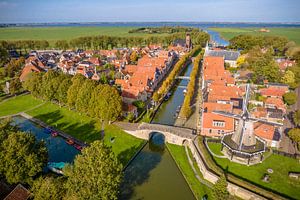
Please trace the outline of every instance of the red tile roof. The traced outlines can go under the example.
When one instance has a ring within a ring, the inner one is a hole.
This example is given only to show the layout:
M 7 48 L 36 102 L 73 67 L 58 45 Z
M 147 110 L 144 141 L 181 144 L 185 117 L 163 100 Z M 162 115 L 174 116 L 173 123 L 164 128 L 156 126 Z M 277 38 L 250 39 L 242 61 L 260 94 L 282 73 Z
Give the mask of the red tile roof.
M 274 135 L 275 129 L 275 127 L 271 125 L 262 123 L 257 123 L 255 128 L 254 131 L 255 135 L 256 135 L 265 139 L 272 140 Z
M 208 129 L 214 129 L 223 130 L 227 132 L 235 131 L 234 130 L 234 119 L 232 118 L 222 116 L 217 114 L 211 113 L 203 113 L 203 122 L 202 127 Z M 213 126 L 213 121 L 221 121 L 225 122 L 225 126 L 223 127 L 219 127 Z

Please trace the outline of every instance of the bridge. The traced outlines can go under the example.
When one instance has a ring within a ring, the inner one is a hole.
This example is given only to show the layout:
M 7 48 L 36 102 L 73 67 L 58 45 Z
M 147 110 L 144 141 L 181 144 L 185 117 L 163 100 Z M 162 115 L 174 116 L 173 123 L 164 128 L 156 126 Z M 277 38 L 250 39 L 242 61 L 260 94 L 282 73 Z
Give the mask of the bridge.
M 196 136 L 196 131 L 192 129 L 185 128 L 159 124 L 155 124 L 143 123 L 139 124 L 135 123 L 117 122 L 116 125 L 118 126 L 128 133 L 134 136 L 145 140 L 149 140 L 153 134 L 153 133 L 157 132 L 163 134 L 165 137 L 165 141 L 172 144 L 183 145 L 184 142 L 188 141 L 192 141 Z
M 187 86 L 184 86 L 181 85 L 177 86 L 177 88 L 187 89 Z
M 177 79 L 190 80 L 190 77 L 188 76 L 176 76 L 176 80 Z

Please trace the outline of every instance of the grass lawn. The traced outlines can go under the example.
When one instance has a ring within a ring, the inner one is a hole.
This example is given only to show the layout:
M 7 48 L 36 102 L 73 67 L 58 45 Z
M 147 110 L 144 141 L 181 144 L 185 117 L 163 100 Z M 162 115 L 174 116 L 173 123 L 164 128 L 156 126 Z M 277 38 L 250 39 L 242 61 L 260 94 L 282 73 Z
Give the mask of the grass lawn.
M 202 199 L 203 196 L 207 194 L 210 198 L 211 194 L 211 189 L 209 188 L 205 185 L 199 182 L 194 173 L 189 163 L 184 147 L 182 146 L 175 145 L 171 144 L 167 144 L 167 146 L 169 150 L 176 162 L 179 168 L 180 168 L 184 175 L 188 183 L 192 189 L 197 199 Z
M 99 122 L 85 115 L 81 115 L 75 111 L 71 111 L 67 108 L 60 108 L 58 105 L 48 102 L 46 104 L 38 108 L 28 112 L 28 114 L 43 121 L 48 124 L 52 126 L 69 134 L 78 139 L 89 143 L 95 140 L 101 139 L 101 126 Z M 141 146 L 143 144 L 143 140 L 139 139 L 127 134 L 122 130 L 114 125 L 107 125 L 105 128 L 104 142 L 108 145 L 111 146 L 114 152 L 118 157 L 124 166 L 126 164 Z
M 295 198 L 296 199 L 300 199 L 300 181 L 295 180 L 288 178 L 288 172 L 292 171 L 295 172 L 300 172 L 300 164 L 298 160 L 290 158 L 275 154 L 270 155 L 263 163 L 252 166 L 248 166 L 235 163 L 231 162 L 227 159 L 218 158 L 214 157 L 215 162 L 225 170 L 226 170 L 230 173 L 255 184 L 277 192 L 289 197 Z M 262 178 L 267 171 L 268 168 L 273 168 L 274 173 L 270 174 L 270 182 L 267 183 L 262 181 Z M 221 144 L 218 145 L 221 146 Z
M 221 151 L 221 147 L 220 143 L 209 142 L 207 143 L 209 147 L 209 148 L 214 154 L 218 155 L 223 156 L 223 153 Z
M 118 36 L 122 37 L 135 36 L 144 36 L 163 35 L 167 34 L 157 34 L 135 33 L 128 33 L 128 31 L 138 27 L 17 27 L 11 28 L 0 28 L 0 40 L 47 40 L 51 45 L 57 40 L 68 40 L 79 37 L 84 36 L 106 35 L 111 36 Z
M 260 29 L 261 28 L 209 28 L 212 30 L 216 31 L 220 33 L 222 37 L 228 40 L 234 37 L 235 36 L 242 34 L 262 35 L 274 35 L 287 37 L 290 40 L 295 41 L 299 46 L 300 44 L 300 28 L 267 28 L 271 31 L 268 33 L 263 33 L 256 31 Z
M 2 102 L 0 102 L 0 117 L 3 116 L 8 115 L 15 114 L 22 111 L 30 109 L 42 103 L 42 101 L 38 99 L 36 99 L 30 95 L 21 95 L 23 96 L 18 96 Z

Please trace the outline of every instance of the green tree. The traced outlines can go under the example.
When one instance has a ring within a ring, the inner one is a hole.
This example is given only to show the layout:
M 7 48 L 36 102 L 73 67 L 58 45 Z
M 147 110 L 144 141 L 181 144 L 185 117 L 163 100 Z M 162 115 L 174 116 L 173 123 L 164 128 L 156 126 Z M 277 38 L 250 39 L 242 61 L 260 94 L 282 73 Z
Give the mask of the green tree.
M 67 94 L 67 101 L 69 108 L 73 108 L 75 105 L 77 98 L 78 93 L 80 90 L 84 81 L 86 78 L 81 74 L 76 74 L 72 79 L 72 84 L 69 88 Z
M 212 196 L 214 200 L 225 200 L 229 199 L 229 192 L 227 190 L 227 183 L 226 178 L 224 174 L 222 174 L 218 181 L 214 184 L 212 191 Z
M 67 41 L 65 40 L 58 40 L 57 42 L 56 40 L 55 47 L 59 49 L 65 50 L 69 48 L 69 45 Z
M 295 83 L 295 75 L 292 71 L 288 70 L 287 70 L 281 80 L 283 83 L 290 85 Z
M 133 51 L 130 56 L 130 59 L 131 63 L 135 63 L 138 59 L 138 55 L 136 51 Z
M 292 92 L 289 92 L 285 94 L 284 93 L 283 98 L 284 102 L 288 105 L 292 105 L 296 103 L 297 101 L 297 96 L 296 94 Z
M 42 74 L 40 73 L 35 73 L 33 72 L 29 74 L 27 78 L 23 84 L 23 86 L 26 90 L 30 91 L 32 95 L 36 97 L 40 97 L 41 96 L 42 84 Z
M 10 94 L 14 95 L 21 91 L 22 87 L 22 85 L 19 78 L 16 78 L 10 81 L 9 90 Z
M 64 198 L 66 192 L 64 186 L 64 181 L 65 181 L 63 177 L 58 177 L 56 178 L 52 177 L 48 177 L 42 178 L 44 177 L 40 177 L 34 181 L 33 184 L 31 191 L 35 200 L 60 200 Z
M 289 130 L 288 135 L 294 142 L 299 143 L 300 143 L 300 129 L 299 128 L 296 128 Z
M 74 165 L 68 166 L 65 170 L 65 174 L 68 178 L 66 183 L 67 193 L 67 198 L 82 199 L 105 199 L 109 200 L 113 199 L 117 199 L 119 191 L 119 187 L 123 176 L 122 171 L 122 166 L 113 152 L 112 153 L 111 147 L 106 146 L 102 141 L 94 141 L 91 146 L 83 149 L 82 153 L 77 156 L 74 161 Z
M 47 150 L 44 142 L 37 142 L 35 138 L 32 134 L 28 133 L 20 132 L 11 132 L 8 136 L 0 145 L 0 173 L 4 175 L 8 183 L 12 184 L 19 183 L 32 183 L 34 177 L 43 170 L 47 162 Z
M 83 113 L 88 113 L 89 104 L 91 99 L 92 93 L 96 85 L 95 81 L 89 79 L 85 79 L 82 86 L 82 89 L 77 92 L 77 96 L 75 106 L 77 110 Z
M 68 90 L 72 83 L 71 78 L 68 76 L 64 75 L 64 79 L 60 84 L 57 90 L 55 98 L 57 99 L 61 107 L 62 104 L 66 104 L 67 102 L 67 98 Z
M 295 125 L 299 127 L 300 125 L 300 110 L 298 110 L 294 112 L 293 117 L 293 121 Z
M 9 56 L 7 51 L 1 44 L 0 46 L 0 67 L 2 67 L 8 62 L 9 58 Z

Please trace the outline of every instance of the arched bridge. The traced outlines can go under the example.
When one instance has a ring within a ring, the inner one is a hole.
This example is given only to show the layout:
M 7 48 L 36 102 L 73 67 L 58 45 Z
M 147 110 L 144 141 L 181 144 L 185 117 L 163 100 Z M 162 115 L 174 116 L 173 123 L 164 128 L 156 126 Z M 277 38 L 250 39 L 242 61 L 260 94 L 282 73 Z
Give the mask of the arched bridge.
M 192 129 L 185 128 L 159 124 L 154 124 L 144 123 L 138 124 L 121 122 L 117 122 L 116 125 L 117 125 L 125 131 L 130 134 L 134 136 L 142 139 L 149 140 L 151 137 L 153 132 L 157 132 L 162 133 L 165 137 L 165 141 L 169 143 L 180 145 L 183 145 L 184 142 L 193 140 L 196 136 L 196 132 Z

